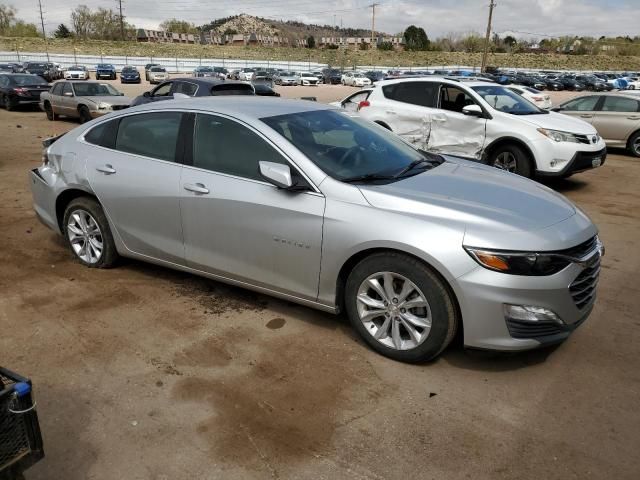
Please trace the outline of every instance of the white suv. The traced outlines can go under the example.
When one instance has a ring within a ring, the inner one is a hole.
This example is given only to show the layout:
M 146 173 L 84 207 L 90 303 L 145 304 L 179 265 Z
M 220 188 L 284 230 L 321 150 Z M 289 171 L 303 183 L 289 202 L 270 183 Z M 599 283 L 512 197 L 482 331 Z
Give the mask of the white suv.
M 594 127 L 584 121 L 541 109 L 514 92 L 494 83 L 478 81 L 467 82 L 444 78 L 426 78 L 402 79 L 377 82 L 366 100 L 360 102 L 358 110 L 361 116 L 382 125 L 424 150 L 474 159 L 528 177 L 536 175 L 567 176 L 602 165 L 606 157 L 606 146 Z

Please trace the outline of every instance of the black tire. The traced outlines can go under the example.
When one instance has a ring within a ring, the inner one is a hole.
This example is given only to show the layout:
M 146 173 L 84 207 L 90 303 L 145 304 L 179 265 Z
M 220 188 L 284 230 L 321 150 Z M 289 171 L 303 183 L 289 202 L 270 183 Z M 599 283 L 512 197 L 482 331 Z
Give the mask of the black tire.
M 640 131 L 637 131 L 630 137 L 627 145 L 629 153 L 633 156 L 640 157 Z
M 15 101 L 8 95 L 4 95 L 3 98 L 3 104 L 4 108 L 8 111 L 13 111 L 15 110 L 17 106 Z
M 114 266 L 119 257 L 107 219 L 101 206 L 94 198 L 88 197 L 78 197 L 70 202 L 66 208 L 63 219 L 63 234 L 68 246 L 74 257 L 78 261 L 84 265 L 91 268 L 110 268 Z M 69 239 L 67 228 L 70 216 L 78 210 L 84 211 L 91 215 L 100 228 L 103 248 L 102 253 L 98 261 L 94 263 L 89 263 L 76 254 Z
M 91 115 L 88 108 L 84 105 L 82 105 L 78 108 L 80 123 L 84 124 L 92 120 Z
M 45 102 L 45 110 L 46 116 L 49 121 L 54 121 L 58 119 L 58 114 L 56 114 L 53 110 L 52 106 L 49 102 Z
M 534 175 L 532 160 L 523 148 L 514 144 L 506 144 L 493 149 L 491 152 L 488 159 L 488 164 L 495 167 L 510 171 L 524 177 L 530 178 Z M 504 155 L 511 156 L 515 161 L 515 168 L 502 168 L 499 164 L 503 163 L 500 157 Z
M 450 343 L 454 337 L 458 326 L 458 316 L 454 301 L 446 285 L 433 270 L 416 258 L 397 252 L 382 252 L 371 255 L 359 262 L 351 272 L 346 282 L 344 303 L 348 317 L 353 327 L 370 347 L 379 353 L 395 360 L 411 363 L 428 361 L 438 356 Z M 378 272 L 390 272 L 401 275 L 408 279 L 419 288 L 429 304 L 431 312 L 431 328 L 426 338 L 414 348 L 403 350 L 389 347 L 374 338 L 360 319 L 357 307 L 357 297 L 360 286 L 367 278 Z

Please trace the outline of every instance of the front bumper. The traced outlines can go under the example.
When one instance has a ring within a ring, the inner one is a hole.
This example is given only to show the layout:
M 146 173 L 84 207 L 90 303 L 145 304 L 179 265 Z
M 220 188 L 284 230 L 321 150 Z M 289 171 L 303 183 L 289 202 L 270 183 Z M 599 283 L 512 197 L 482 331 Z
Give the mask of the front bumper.
M 601 160 L 600 164 L 602 165 L 606 157 L 606 146 L 603 138 L 598 138 L 596 143 L 588 143 L 556 142 L 539 134 L 537 139 L 529 143 L 528 145 L 535 159 L 536 174 L 542 176 L 566 176 L 581 171 L 597 167 L 592 163 L 588 163 L 599 156 Z M 597 134 L 594 132 L 587 135 L 588 140 Z
M 140 77 L 136 77 L 126 78 L 121 77 L 121 83 L 141 83 L 141 79 Z
M 115 74 L 115 72 L 96 72 L 96 79 L 105 78 L 112 78 Z
M 537 174 L 541 176 L 554 177 L 561 177 L 570 175 L 603 166 L 606 160 L 607 152 L 606 147 L 600 150 L 594 151 L 582 151 L 576 152 L 569 162 L 560 170 L 554 172 L 538 171 Z
M 458 286 L 465 294 L 459 297 L 461 311 L 464 322 L 464 342 L 466 347 L 510 351 L 526 350 L 563 341 L 588 318 L 593 308 L 596 296 L 596 289 L 600 267 L 600 257 L 597 253 L 597 262 L 586 268 L 573 263 L 556 275 L 537 277 L 509 275 L 479 267 L 457 279 Z M 546 308 L 557 314 L 562 322 L 521 322 L 508 319 L 505 314 L 504 304 L 535 306 Z

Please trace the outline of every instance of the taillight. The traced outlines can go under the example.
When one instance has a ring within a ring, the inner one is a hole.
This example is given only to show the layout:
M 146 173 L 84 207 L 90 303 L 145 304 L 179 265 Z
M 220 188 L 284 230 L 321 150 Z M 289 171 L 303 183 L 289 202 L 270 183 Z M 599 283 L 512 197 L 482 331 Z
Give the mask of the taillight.
M 26 88 L 21 87 L 18 87 L 13 89 L 13 91 L 19 95 L 25 95 L 29 93 L 29 90 Z
M 360 101 L 357 108 L 358 111 L 363 108 L 365 107 L 369 107 L 370 106 L 370 102 L 367 100 L 362 100 L 364 101 Z
M 42 153 L 42 160 L 43 166 L 48 166 L 49 164 L 48 148 L 45 148 Z
M 543 97 L 538 96 L 534 96 L 531 98 L 535 101 L 542 101 L 543 99 Z

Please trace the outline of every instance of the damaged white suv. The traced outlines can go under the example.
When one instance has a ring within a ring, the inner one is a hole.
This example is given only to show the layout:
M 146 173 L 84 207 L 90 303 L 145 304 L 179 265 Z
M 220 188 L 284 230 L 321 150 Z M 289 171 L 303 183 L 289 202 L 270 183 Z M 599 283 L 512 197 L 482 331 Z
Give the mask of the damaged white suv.
M 494 83 L 433 77 L 389 80 L 376 83 L 367 99 L 359 102 L 358 108 L 360 115 L 389 129 L 423 150 L 459 156 L 483 162 L 527 177 L 540 176 L 569 176 L 578 172 L 601 166 L 607 157 L 605 144 L 593 126 L 579 119 L 541 109 L 510 90 Z

